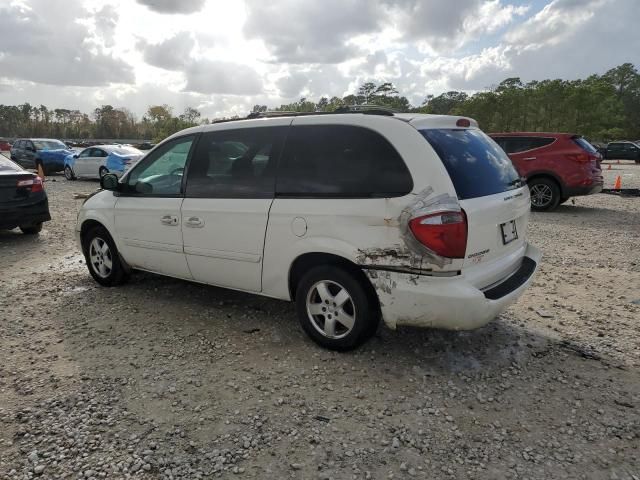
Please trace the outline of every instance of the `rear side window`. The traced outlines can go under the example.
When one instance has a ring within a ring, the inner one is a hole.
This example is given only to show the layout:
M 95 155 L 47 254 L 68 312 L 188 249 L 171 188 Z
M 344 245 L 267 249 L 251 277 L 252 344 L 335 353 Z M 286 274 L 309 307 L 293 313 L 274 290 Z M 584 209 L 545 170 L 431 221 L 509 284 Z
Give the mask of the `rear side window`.
M 413 189 L 412 178 L 402 158 L 388 140 L 375 131 L 361 127 L 340 125 L 291 126 L 281 161 L 279 165 L 276 192 L 280 196 L 339 198 L 371 198 L 404 196 Z
M 434 149 L 442 161 L 454 185 L 458 196 L 461 200 L 491 195 L 518 188 L 523 185 L 518 174 L 505 152 L 490 138 L 478 129 L 426 129 L 420 131 Z
M 187 177 L 186 197 L 202 198 L 272 198 L 274 193 L 275 175 L 277 163 L 285 136 L 288 127 L 260 127 L 204 133 L 198 143 L 194 157 L 189 166 Z
M 597 149 L 592 145 L 585 139 L 582 137 L 573 137 L 573 141 L 584 150 L 589 153 L 593 154 L 597 154 Z
M 504 145 L 503 147 L 508 154 L 517 153 L 540 148 L 549 145 L 555 141 L 555 138 L 535 137 L 504 137 Z

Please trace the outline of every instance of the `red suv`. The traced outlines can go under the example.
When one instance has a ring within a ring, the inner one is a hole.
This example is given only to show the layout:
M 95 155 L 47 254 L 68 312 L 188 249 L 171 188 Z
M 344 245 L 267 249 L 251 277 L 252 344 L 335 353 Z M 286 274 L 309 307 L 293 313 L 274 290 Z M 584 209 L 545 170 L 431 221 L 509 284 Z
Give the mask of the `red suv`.
M 562 133 L 546 133 L 512 132 L 489 134 L 507 153 L 521 176 L 526 177 L 530 189 L 532 209 L 541 211 L 552 210 L 573 196 L 586 195 L 601 192 L 603 185 L 603 179 L 600 163 L 602 157 L 595 148 L 585 139 L 578 135 Z

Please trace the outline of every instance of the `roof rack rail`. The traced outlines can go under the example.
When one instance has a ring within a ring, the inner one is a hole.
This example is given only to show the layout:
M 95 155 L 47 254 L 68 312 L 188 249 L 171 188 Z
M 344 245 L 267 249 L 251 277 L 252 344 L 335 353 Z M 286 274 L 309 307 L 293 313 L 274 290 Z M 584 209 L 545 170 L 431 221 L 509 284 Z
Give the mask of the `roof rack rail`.
M 360 105 L 342 106 L 333 111 L 317 111 L 307 112 L 285 111 L 276 111 L 254 112 L 249 113 L 245 119 L 270 118 L 288 116 L 302 116 L 317 115 L 340 114 L 350 114 L 357 113 L 375 115 L 393 116 L 397 111 L 387 107 L 376 105 Z
M 353 105 L 340 107 L 332 113 L 363 113 L 367 114 L 380 115 L 392 116 L 399 112 L 391 108 L 383 106 L 372 104 L 364 104 L 360 105 Z

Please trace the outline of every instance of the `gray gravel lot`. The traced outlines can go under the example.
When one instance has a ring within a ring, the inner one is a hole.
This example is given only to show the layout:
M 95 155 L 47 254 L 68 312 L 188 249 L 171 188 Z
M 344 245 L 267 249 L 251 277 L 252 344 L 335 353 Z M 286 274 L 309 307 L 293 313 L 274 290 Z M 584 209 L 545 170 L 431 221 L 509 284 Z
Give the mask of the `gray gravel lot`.
M 640 303 L 640 255 L 640 198 L 623 198 L 602 194 L 574 199 L 551 213 L 533 214 L 528 234 L 545 255 L 539 276 L 523 298 L 498 319 L 478 331 L 462 333 L 404 329 L 394 332 L 382 328 L 373 340 L 356 352 L 342 354 L 321 350 L 301 333 L 292 304 L 141 273 L 127 285 L 109 290 L 98 286 L 90 277 L 73 241 L 73 228 L 79 203 L 71 194 L 96 190 L 97 182 L 70 182 L 56 175 L 47 182 L 53 219 L 36 238 L 14 232 L 0 232 L 0 441 L 0 479 L 55 478 L 252 478 L 359 479 L 370 478 L 551 479 L 640 479 Z M 624 186 L 640 188 L 640 167 L 627 162 L 605 171 L 608 187 L 619 174 Z

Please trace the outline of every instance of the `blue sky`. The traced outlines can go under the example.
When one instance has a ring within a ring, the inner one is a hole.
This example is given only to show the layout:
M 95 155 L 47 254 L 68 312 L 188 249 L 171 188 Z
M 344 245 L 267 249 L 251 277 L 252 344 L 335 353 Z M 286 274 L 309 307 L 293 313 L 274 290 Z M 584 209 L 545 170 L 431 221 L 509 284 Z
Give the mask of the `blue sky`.
M 211 118 L 247 113 L 255 103 L 275 106 L 302 98 L 352 94 L 364 81 L 391 82 L 416 105 L 426 97 L 453 89 L 474 92 L 492 87 L 507 77 L 519 76 L 525 81 L 549 78 L 578 78 L 605 71 L 626 61 L 640 65 L 640 29 L 636 28 L 640 0 L 343 0 L 8 0 L 0 4 L 0 104 L 28 103 L 75 108 L 88 112 L 103 104 L 127 108 L 140 117 L 150 104 L 168 104 L 178 113 L 190 105 Z

